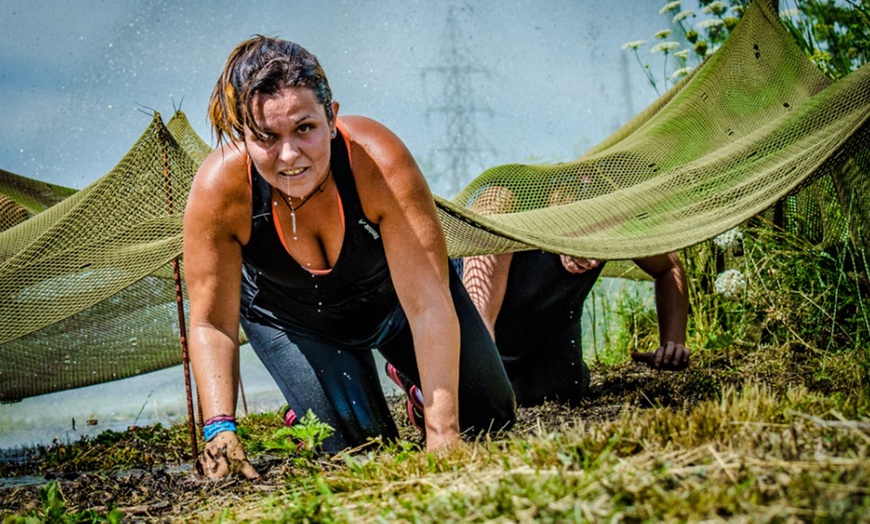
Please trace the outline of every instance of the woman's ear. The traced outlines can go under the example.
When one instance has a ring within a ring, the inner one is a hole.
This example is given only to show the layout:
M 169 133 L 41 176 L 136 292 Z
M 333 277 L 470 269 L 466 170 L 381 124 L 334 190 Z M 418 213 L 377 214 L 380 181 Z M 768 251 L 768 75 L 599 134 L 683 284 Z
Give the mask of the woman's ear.
M 332 115 L 332 119 L 330 122 L 330 132 L 332 137 L 335 138 L 337 134 L 337 130 L 336 123 L 337 118 L 339 109 L 339 104 L 336 100 L 331 102 Z

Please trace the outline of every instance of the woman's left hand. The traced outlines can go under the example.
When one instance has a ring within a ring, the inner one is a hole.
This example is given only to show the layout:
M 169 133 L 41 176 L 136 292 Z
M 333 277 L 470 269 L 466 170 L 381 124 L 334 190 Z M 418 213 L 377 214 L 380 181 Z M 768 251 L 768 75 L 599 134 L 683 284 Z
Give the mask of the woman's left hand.
M 453 431 L 436 434 L 427 431 L 426 438 L 426 446 L 427 452 L 437 452 L 447 450 L 459 446 L 461 443 L 460 435 L 458 431 Z

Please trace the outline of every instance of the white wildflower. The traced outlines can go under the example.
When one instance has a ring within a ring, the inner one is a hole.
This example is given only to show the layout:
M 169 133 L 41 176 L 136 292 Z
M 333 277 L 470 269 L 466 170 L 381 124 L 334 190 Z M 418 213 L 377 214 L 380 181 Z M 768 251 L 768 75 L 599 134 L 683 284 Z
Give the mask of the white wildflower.
M 718 15 L 723 13 L 727 11 L 728 7 L 723 1 L 714 1 L 703 8 L 701 12 L 708 14 L 713 14 Z
M 681 5 L 681 1 L 673 1 L 666 4 L 660 9 L 659 14 L 663 15 L 669 12 L 675 11 L 679 9 Z
M 724 25 L 724 21 L 720 19 L 717 18 L 713 19 L 708 19 L 700 22 L 695 26 L 700 29 L 706 29 L 710 28 Z
M 685 49 L 674 53 L 674 56 L 683 60 L 684 60 L 688 59 L 689 53 L 689 49 Z
M 659 40 L 663 40 L 667 38 L 671 35 L 673 31 L 670 29 L 659 30 L 656 34 L 655 32 L 654 38 Z
M 621 49 L 632 49 L 636 50 L 638 48 L 644 46 L 647 42 L 644 40 L 638 40 L 634 41 L 628 42 L 621 46 Z
M 731 299 L 735 299 L 740 297 L 746 288 L 746 279 L 740 271 L 735 269 L 729 269 L 719 274 L 716 279 L 714 285 L 716 293 L 721 295 L 726 298 Z
M 738 247 L 743 237 L 742 231 L 737 227 L 736 227 L 724 232 L 713 239 L 714 244 L 721 249 L 725 250 Z
M 651 53 L 664 52 L 666 53 L 674 50 L 679 48 L 680 44 L 677 42 L 663 42 L 656 45 L 651 48 Z
M 684 10 L 675 15 L 672 19 L 673 23 L 678 23 L 683 20 L 691 16 L 694 16 L 695 12 L 692 10 Z
M 691 71 L 691 67 L 685 67 L 675 70 L 671 75 L 672 80 L 676 80 L 685 76 Z

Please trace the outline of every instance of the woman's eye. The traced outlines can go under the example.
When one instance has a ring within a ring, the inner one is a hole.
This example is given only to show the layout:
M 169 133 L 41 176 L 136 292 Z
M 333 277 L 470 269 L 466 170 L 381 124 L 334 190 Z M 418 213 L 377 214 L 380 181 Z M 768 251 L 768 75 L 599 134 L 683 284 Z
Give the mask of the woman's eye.
M 302 124 L 297 128 L 300 133 L 306 133 L 313 129 L 313 126 L 309 124 Z

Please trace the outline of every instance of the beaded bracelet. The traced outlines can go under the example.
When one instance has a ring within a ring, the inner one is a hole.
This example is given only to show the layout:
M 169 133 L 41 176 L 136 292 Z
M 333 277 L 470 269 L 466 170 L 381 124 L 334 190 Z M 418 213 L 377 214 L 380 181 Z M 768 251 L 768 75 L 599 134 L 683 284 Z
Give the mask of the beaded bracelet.
M 235 423 L 235 419 L 233 416 L 225 415 L 218 415 L 205 420 L 204 427 L 215 422 L 226 421 L 230 421 Z
M 212 440 L 218 433 L 226 431 L 236 432 L 236 427 L 235 420 L 231 417 L 228 419 L 217 420 L 211 419 L 203 426 L 203 431 L 205 439 L 207 442 Z

